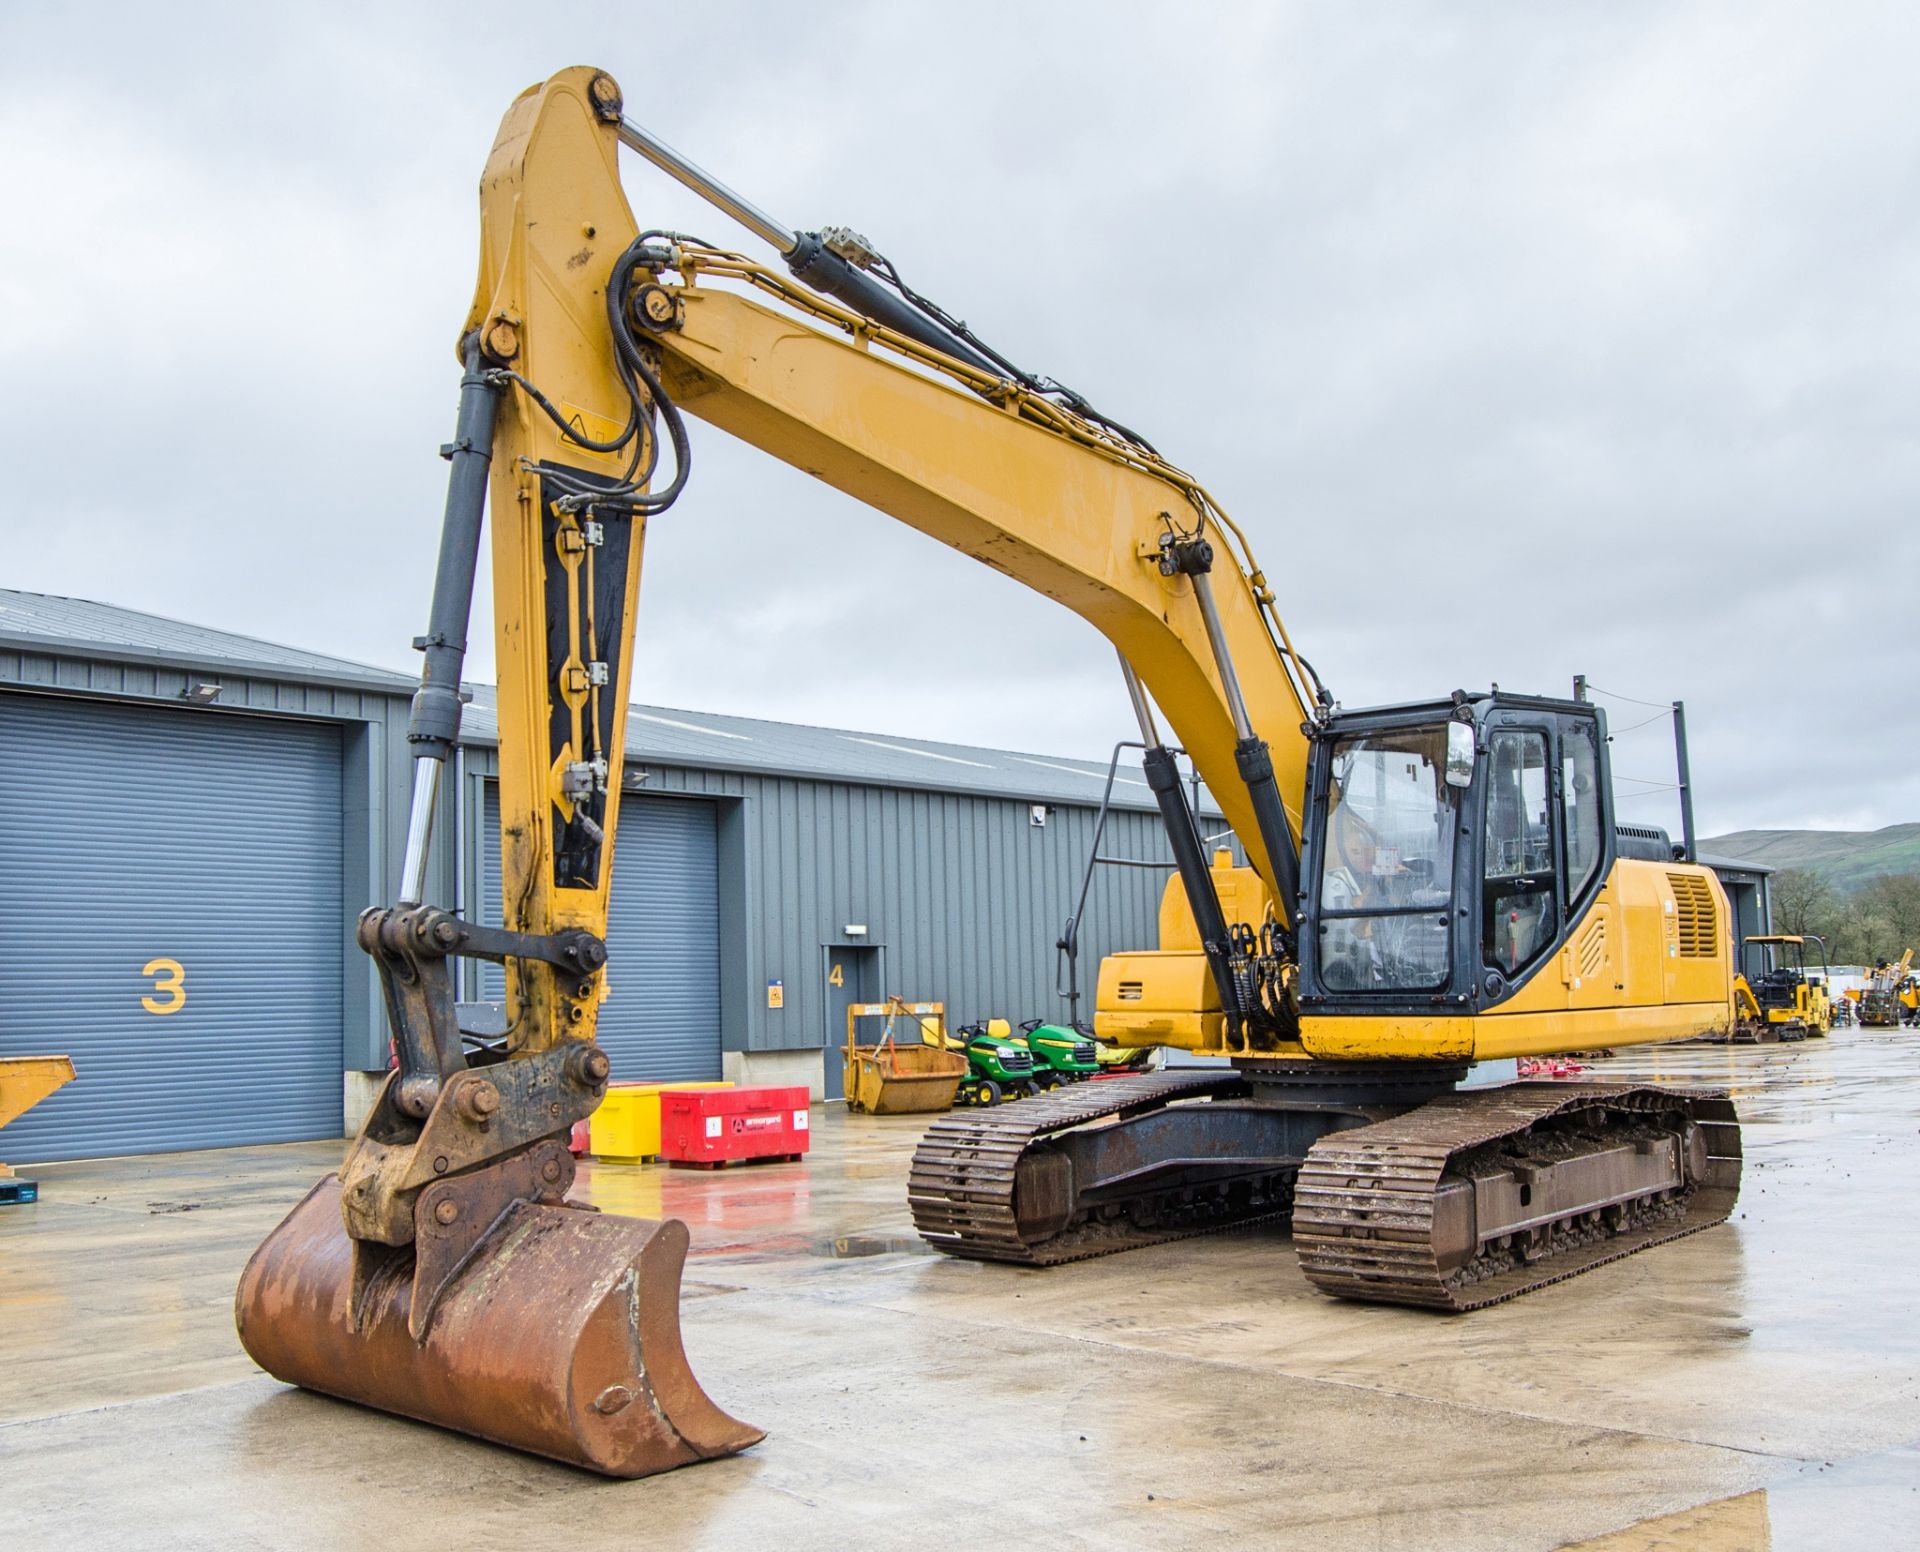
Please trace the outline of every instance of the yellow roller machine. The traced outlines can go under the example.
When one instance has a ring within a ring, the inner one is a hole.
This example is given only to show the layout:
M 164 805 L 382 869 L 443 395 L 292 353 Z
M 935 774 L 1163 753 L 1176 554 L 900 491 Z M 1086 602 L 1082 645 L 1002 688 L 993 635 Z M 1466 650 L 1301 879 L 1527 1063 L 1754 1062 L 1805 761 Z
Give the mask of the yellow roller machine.
M 564 1129 L 599 1101 L 607 1064 L 594 1045 L 640 558 L 648 519 L 692 488 L 689 416 L 756 446 L 1073 610 L 1116 647 L 1192 926 L 1102 967 L 1096 1031 L 1110 1044 L 1171 1046 L 1232 1059 L 1229 1066 L 1119 1078 L 933 1123 L 914 1159 L 908 1193 L 920 1232 L 953 1254 L 1043 1265 L 1292 1210 L 1297 1250 L 1320 1288 L 1355 1297 L 1467 1309 L 1724 1218 L 1738 1185 L 1738 1126 L 1724 1097 L 1637 1085 L 1547 1085 L 1455 1092 L 1472 1060 L 1663 1040 L 1725 1025 L 1732 1013 L 1726 900 L 1710 870 L 1616 835 L 1603 713 L 1587 702 L 1464 689 L 1381 710 L 1341 712 L 1280 621 L 1273 584 L 1206 488 L 1078 393 L 1020 367 L 910 285 L 874 245 L 849 229 L 791 230 L 692 165 L 629 118 L 613 78 L 581 67 L 528 90 L 507 113 L 482 179 L 479 284 L 461 334 L 462 400 L 438 586 L 412 734 L 420 774 L 400 905 L 367 913 L 360 935 L 385 975 L 401 1066 L 341 1170 L 264 1245 L 239 1296 L 243 1335 L 265 1368 L 297 1382 L 625 1475 L 735 1449 L 758 1435 L 714 1412 L 686 1370 L 669 1316 L 684 1233 L 671 1223 L 624 1230 L 564 1204 Z M 421 857 L 441 765 L 452 748 L 483 481 L 489 479 L 500 713 L 504 928 L 483 929 L 420 901 Z M 634 219 L 617 173 L 623 145 L 701 193 L 779 254 L 782 268 Z M 479 1049 L 455 1025 L 445 966 L 460 953 L 506 961 L 511 1034 Z M 1199 770 L 1246 852 L 1251 877 L 1229 889 L 1215 878 L 1175 768 L 1175 742 Z M 1183 277 L 1143 251 L 1141 308 L 1114 322 L 1177 354 Z M 1417 586 L 1396 606 L 1431 612 L 1437 656 L 1470 577 Z M 980 263 L 1021 264 L 1018 234 L 972 233 Z M 1295 593 L 1346 578 L 1282 577 Z
M 1831 978 L 1823 939 L 1815 935 L 1751 935 L 1744 940 L 1746 965 L 1735 981 L 1736 1020 L 1731 1038 L 1765 1043 L 1827 1035 L 1832 1027 Z M 1819 951 L 1819 971 L 1811 970 L 1806 956 L 1809 943 Z

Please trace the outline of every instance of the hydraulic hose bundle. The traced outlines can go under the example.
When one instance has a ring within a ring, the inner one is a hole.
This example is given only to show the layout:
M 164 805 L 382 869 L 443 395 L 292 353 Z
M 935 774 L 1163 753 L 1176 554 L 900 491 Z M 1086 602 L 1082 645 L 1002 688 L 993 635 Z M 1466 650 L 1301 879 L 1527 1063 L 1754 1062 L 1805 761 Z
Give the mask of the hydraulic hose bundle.
M 613 439 L 592 439 L 576 421 L 570 421 L 536 385 L 512 368 L 495 365 L 487 374 L 494 382 L 514 382 L 569 439 L 588 451 L 610 455 L 632 446 L 632 457 L 618 483 L 598 484 L 574 471 L 542 460 L 530 469 L 561 494 L 557 507 L 566 511 L 626 519 L 666 511 L 684 490 L 691 470 L 691 446 L 683 419 L 645 359 L 631 319 L 635 271 L 644 264 L 658 263 L 660 255 L 649 240 L 669 234 L 649 232 L 641 234 L 615 261 L 606 288 L 606 308 L 617 374 L 630 403 L 626 424 Z M 671 483 L 659 491 L 646 490 L 658 466 L 659 442 L 651 428 L 652 412 L 657 408 L 674 449 L 675 475 Z

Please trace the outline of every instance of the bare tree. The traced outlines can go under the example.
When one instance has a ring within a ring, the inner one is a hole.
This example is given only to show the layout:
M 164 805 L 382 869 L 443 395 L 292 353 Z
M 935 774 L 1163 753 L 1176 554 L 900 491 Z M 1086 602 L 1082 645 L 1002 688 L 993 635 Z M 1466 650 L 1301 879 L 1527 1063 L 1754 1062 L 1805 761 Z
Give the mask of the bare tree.
M 1858 898 L 1871 915 L 1886 920 L 1890 942 L 1885 952 L 1895 960 L 1909 946 L 1920 952 L 1920 874 L 1900 874 L 1876 877 L 1862 887 Z
M 1840 902 L 1831 885 L 1817 873 L 1804 869 L 1787 869 L 1773 875 L 1771 882 L 1772 914 L 1776 930 L 1787 933 L 1828 935 L 1837 924 Z

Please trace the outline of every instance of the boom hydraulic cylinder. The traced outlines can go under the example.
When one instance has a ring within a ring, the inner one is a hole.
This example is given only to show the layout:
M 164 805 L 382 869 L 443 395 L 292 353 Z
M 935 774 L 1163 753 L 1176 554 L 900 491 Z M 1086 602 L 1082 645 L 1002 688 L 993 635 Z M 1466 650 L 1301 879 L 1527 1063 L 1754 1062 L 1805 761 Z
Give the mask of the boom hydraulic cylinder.
M 1143 772 L 1157 803 L 1179 875 L 1187 895 L 1230 1033 L 1237 1037 L 1244 1029 L 1247 1011 L 1240 1001 L 1238 983 L 1232 972 L 1230 936 L 1223 909 L 1208 866 L 1206 852 L 1184 790 L 1174 755 L 1161 743 L 1153 712 L 1135 672 L 1123 656 L 1120 663 L 1145 746 L 1142 758 Z
M 1273 863 L 1275 902 L 1290 928 L 1298 914 L 1299 866 L 1298 845 L 1276 783 L 1270 747 L 1254 730 L 1214 595 L 1210 575 L 1213 548 L 1201 539 L 1173 547 L 1177 566 L 1191 579 L 1236 734 L 1235 757 L 1237 769 L 1251 801 L 1264 850 Z

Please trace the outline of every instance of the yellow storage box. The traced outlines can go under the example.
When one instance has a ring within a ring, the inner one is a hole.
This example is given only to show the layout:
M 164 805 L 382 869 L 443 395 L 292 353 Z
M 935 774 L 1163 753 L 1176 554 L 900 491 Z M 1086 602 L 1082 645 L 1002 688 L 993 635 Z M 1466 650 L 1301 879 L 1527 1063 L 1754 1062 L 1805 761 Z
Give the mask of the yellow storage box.
M 661 1093 L 671 1090 L 733 1088 L 731 1081 L 643 1083 L 618 1083 L 611 1085 L 589 1123 L 589 1151 L 595 1158 L 613 1162 L 640 1162 L 659 1157 L 661 1149 Z

